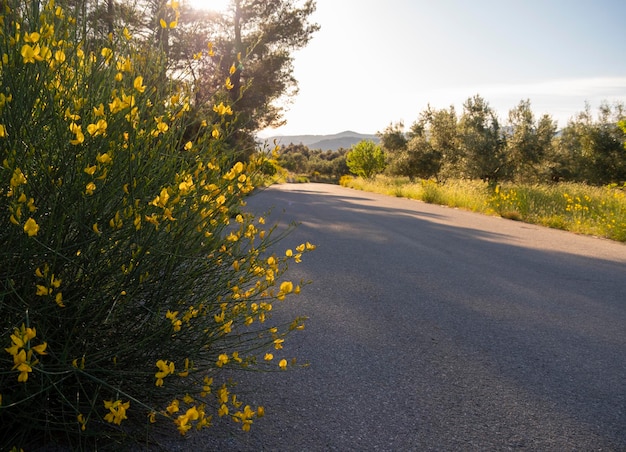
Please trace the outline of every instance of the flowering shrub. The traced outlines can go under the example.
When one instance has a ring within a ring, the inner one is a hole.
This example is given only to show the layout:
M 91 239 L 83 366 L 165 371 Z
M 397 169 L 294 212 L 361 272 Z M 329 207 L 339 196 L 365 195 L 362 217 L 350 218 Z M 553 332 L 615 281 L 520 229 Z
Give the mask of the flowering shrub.
M 259 162 L 231 162 L 223 141 L 233 114 L 231 107 L 217 101 L 211 118 L 205 118 L 196 136 L 183 138 L 190 112 L 189 89 L 185 82 L 166 79 L 160 53 L 136 48 L 127 29 L 112 36 L 105 47 L 97 48 L 75 39 L 75 21 L 59 6 L 12 0 L 3 3 L 0 41 L 0 289 L 0 450 L 58 442 L 77 448 L 106 447 L 113 440 L 138 439 L 147 426 L 171 425 L 184 435 L 191 429 L 201 430 L 220 417 L 239 423 L 245 431 L 265 410 L 243 404 L 232 391 L 233 386 L 224 375 L 224 369 L 285 369 L 295 362 L 282 352 L 285 335 L 304 326 L 301 317 L 286 325 L 269 324 L 273 303 L 300 291 L 301 285 L 282 278 L 287 266 L 315 247 L 307 243 L 279 254 L 271 253 L 280 237 L 264 220 L 244 211 L 245 198 L 254 188 L 252 177 Z

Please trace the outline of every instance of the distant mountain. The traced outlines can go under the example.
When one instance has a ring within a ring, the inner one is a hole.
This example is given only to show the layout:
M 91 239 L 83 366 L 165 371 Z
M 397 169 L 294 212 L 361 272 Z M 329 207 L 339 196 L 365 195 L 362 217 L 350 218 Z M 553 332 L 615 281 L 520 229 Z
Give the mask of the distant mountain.
M 275 142 L 279 145 L 286 146 L 290 144 L 302 144 L 313 150 L 315 149 L 335 151 L 341 148 L 348 149 L 357 143 L 363 140 L 371 140 L 377 143 L 381 140 L 376 135 L 368 134 L 363 134 L 351 131 L 345 131 L 340 133 L 331 135 L 307 135 L 277 136 L 269 137 L 261 140 L 271 145 Z

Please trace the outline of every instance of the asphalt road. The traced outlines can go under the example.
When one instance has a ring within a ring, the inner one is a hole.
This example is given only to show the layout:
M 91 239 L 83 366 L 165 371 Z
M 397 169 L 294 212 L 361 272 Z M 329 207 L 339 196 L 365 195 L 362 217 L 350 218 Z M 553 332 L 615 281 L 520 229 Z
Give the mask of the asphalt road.
M 189 439 L 184 447 L 196 450 L 281 451 L 416 451 L 499 450 L 558 451 L 626 450 L 626 245 L 424 203 L 320 184 L 278 185 L 252 197 L 248 207 L 260 214 L 272 206 L 274 221 L 302 223 L 279 247 L 286 248 L 308 240 L 319 248 L 290 270 L 290 277 L 314 280 L 300 295 L 276 310 L 277 317 L 309 316 L 306 329 L 286 341 L 286 350 L 311 364 L 301 371 L 249 376 L 254 393 L 246 395 L 246 401 L 265 405 L 267 416 L 254 424 L 251 433 L 215 429 Z

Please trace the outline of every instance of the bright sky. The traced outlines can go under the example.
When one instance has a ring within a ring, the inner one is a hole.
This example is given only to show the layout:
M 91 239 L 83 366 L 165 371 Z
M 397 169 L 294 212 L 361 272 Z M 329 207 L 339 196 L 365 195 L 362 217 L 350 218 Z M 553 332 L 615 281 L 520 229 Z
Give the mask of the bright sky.
M 509 110 L 528 97 L 536 117 L 548 112 L 562 126 L 589 102 L 594 113 L 602 100 L 626 102 L 626 0 L 317 0 L 317 10 L 311 19 L 322 26 L 307 47 L 295 53 L 294 74 L 301 90 L 286 111 L 287 125 L 279 129 L 266 131 L 261 135 L 331 134 L 349 130 L 365 133 L 381 131 L 392 122 L 403 121 L 408 128 L 429 104 L 435 108 L 446 108 L 453 104 L 461 113 L 463 101 L 478 93 L 496 110 L 501 120 L 505 122 Z M 216 0 L 203 0 L 208 5 Z

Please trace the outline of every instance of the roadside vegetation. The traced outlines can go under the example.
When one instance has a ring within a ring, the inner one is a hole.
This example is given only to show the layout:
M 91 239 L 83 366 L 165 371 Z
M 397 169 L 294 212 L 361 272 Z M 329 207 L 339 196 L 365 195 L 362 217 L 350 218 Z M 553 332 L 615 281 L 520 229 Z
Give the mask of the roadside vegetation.
M 319 175 L 324 174 L 328 181 L 353 188 L 420 200 L 575 232 L 626 241 L 626 114 L 624 104 L 602 105 L 595 116 L 588 107 L 571 119 L 565 128 L 559 131 L 549 114 L 536 119 L 528 101 L 523 101 L 510 111 L 506 122 L 502 123 L 482 97 L 474 96 L 467 100 L 459 117 L 453 108 L 438 110 L 427 108 L 407 131 L 402 123 L 391 124 L 380 134 L 380 146 L 364 141 L 351 149 L 332 152 L 312 151 L 301 145 L 297 148 L 292 145 L 279 151 L 278 163 L 298 174 L 290 180 L 320 180 Z M 312 177 L 310 162 L 333 161 L 332 167 L 317 167 Z
M 580 183 L 540 184 L 518 184 L 506 182 L 493 187 L 483 181 L 457 180 L 449 180 L 444 183 L 438 183 L 432 180 L 417 180 L 412 182 L 407 178 L 380 175 L 370 179 L 348 176 L 341 177 L 341 185 L 360 190 L 419 200 L 430 203 L 459 208 L 490 215 L 497 215 L 510 219 L 590 235 L 626 242 L 626 189 L 615 185 L 598 187 Z
M 289 280 L 287 269 L 315 247 L 308 243 L 281 250 L 279 242 L 285 233 L 245 209 L 246 198 L 275 167 L 249 144 L 253 130 L 279 118 L 279 110 L 268 108 L 290 79 L 290 59 L 282 45 L 293 49 L 305 44 L 313 28 L 305 22 L 312 4 L 295 10 L 292 2 L 273 2 L 273 10 L 262 15 L 257 2 L 237 2 L 237 40 L 229 40 L 229 34 L 207 34 L 197 42 L 180 27 L 188 14 L 177 2 L 3 1 L 0 19 L 0 405 L 0 450 L 133 450 L 154 440 L 156 433 L 166 433 L 169 451 L 174 438 L 223 423 L 247 431 L 266 411 L 247 402 L 236 382 L 241 371 L 283 371 L 300 365 L 288 351 L 287 336 L 304 328 L 304 317 L 277 324 L 270 318 L 274 307 L 299 293 L 305 282 Z M 243 64 L 260 78 L 277 82 L 260 88 L 240 74 Z M 289 21 L 262 28 L 263 19 L 271 24 L 277 15 Z M 251 43 L 263 38 L 269 46 L 252 49 Z M 265 57 L 277 51 L 281 61 Z M 271 71 L 262 63 L 271 59 Z M 226 27 L 228 16 L 218 23 Z

